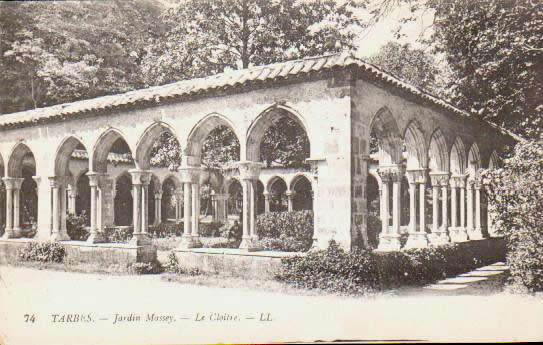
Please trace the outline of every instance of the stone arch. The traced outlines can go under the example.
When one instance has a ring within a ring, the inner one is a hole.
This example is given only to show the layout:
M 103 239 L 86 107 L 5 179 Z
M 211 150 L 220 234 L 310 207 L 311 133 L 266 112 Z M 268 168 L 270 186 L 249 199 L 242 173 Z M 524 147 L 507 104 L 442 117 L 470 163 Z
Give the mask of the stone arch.
M 496 169 L 501 167 L 502 165 L 501 159 L 499 157 L 496 151 L 493 151 L 490 155 L 489 159 L 488 168 L 491 169 Z
M 474 142 L 471 146 L 469 152 L 468 151 L 467 170 L 468 172 L 470 177 L 474 177 L 478 171 L 478 170 L 482 168 L 482 165 L 480 153 L 478 146 L 476 142 Z
M 180 142 L 178 138 L 175 133 L 174 129 L 169 125 L 163 122 L 155 122 L 146 129 L 138 140 L 136 145 L 135 158 L 135 164 L 138 169 L 147 170 L 151 168 L 150 162 L 152 149 L 155 142 L 157 140 L 166 132 L 170 133 L 177 140 L 179 144 Z
M 20 178 L 22 175 L 23 161 L 24 157 L 30 154 L 34 157 L 34 155 L 30 148 L 23 142 L 20 142 L 15 145 L 10 154 L 8 159 L 7 176 Z
M 460 175 L 464 173 L 466 168 L 466 151 L 465 146 L 461 138 L 457 137 L 451 149 L 450 158 L 450 169 L 452 174 Z
M 171 180 L 177 189 L 182 189 L 182 184 L 177 176 L 173 174 L 169 174 L 165 176 L 161 182 L 161 186 L 162 185 L 168 180 Z
M 445 138 L 440 128 L 437 128 L 433 133 L 431 137 L 430 142 L 428 153 L 429 163 L 429 169 L 432 171 L 436 171 L 449 172 L 449 163 L 448 152 L 449 152 Z
M 424 135 L 420 125 L 417 120 L 411 120 L 406 128 L 404 132 L 404 143 L 405 143 L 408 155 L 407 162 L 407 168 L 409 169 L 426 168 L 428 163 L 427 160 L 427 153 L 426 144 L 424 139 Z
M 70 174 L 69 169 L 69 163 L 72 154 L 75 149 L 79 146 L 83 146 L 88 153 L 87 149 L 80 139 L 74 136 L 69 136 L 63 140 L 57 149 L 55 157 L 54 174 L 56 176 L 67 176 Z
M 313 202 L 312 195 L 313 187 L 311 181 L 308 177 L 303 174 L 297 174 L 292 180 L 290 184 L 289 189 L 295 193 L 293 197 L 293 210 L 313 210 Z
M 161 184 L 163 193 L 161 201 L 161 209 L 163 222 L 164 221 L 172 220 L 177 221 L 181 218 L 181 214 L 183 210 L 178 203 L 181 201 L 176 198 L 177 193 L 182 190 L 182 184 L 178 178 L 173 174 L 168 174 L 163 180 Z
M 389 109 L 385 106 L 383 107 L 375 114 L 370 123 L 370 133 L 373 132 L 379 141 L 379 165 L 384 166 L 382 165 L 400 164 L 402 160 L 402 139 L 397 122 Z
M 117 226 L 128 226 L 132 224 L 133 218 L 133 207 L 132 184 L 132 177 L 128 171 L 124 171 L 118 175 L 115 179 L 115 186 L 114 209 L 114 224 Z
M 278 180 L 282 180 L 286 187 L 287 186 L 288 188 L 288 185 L 284 179 L 280 176 L 279 175 L 275 175 L 270 178 L 269 178 L 265 187 L 266 187 L 266 191 L 270 192 L 270 190 L 273 184 L 277 182 Z
M 185 152 L 187 155 L 199 157 L 201 156 L 202 147 L 206 138 L 207 138 L 211 131 L 221 126 L 228 127 L 234 134 L 240 144 L 242 143 L 233 123 L 229 119 L 222 115 L 217 113 L 211 113 L 206 116 L 195 125 L 190 132 L 187 139 L 187 143 Z
M 289 187 L 285 180 L 282 177 L 275 175 L 268 181 L 268 185 L 267 189 L 270 194 L 270 211 L 286 211 L 288 208 L 286 194 L 285 194 Z
M 128 147 L 129 145 L 121 131 L 117 129 L 111 128 L 105 131 L 98 139 L 95 144 L 91 155 L 90 168 L 92 172 L 106 173 L 108 161 L 107 160 L 108 156 L 113 145 L 119 138 L 123 139 L 127 143 Z M 131 152 L 133 150 L 130 148 Z
M 295 121 L 305 132 L 309 140 L 309 142 L 311 147 L 311 137 L 305 119 L 295 110 L 287 106 L 275 104 L 266 109 L 257 116 L 248 128 L 246 136 L 246 160 L 253 161 L 260 161 L 260 145 L 267 130 L 283 117 L 285 116 Z

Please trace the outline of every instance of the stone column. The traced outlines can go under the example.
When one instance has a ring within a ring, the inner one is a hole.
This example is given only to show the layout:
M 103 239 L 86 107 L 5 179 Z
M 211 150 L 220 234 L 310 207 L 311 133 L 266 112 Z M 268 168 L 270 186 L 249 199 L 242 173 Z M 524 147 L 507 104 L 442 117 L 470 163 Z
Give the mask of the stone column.
M 255 225 L 256 219 L 256 185 L 262 164 L 258 162 L 245 161 L 243 162 L 238 162 L 237 166 L 240 172 L 240 178 L 242 182 L 243 196 L 243 234 L 239 249 L 250 251 L 257 250 L 257 244 L 258 236 Z
M 433 245 L 437 245 L 444 244 L 449 242 L 449 238 L 447 234 L 447 230 L 442 225 L 448 223 L 446 219 L 447 206 L 442 206 L 442 222 L 441 227 L 439 221 L 439 189 L 446 184 L 448 185 L 448 181 L 449 177 L 448 173 L 442 172 L 431 172 L 430 176 L 432 187 L 433 224 L 431 237 L 429 237 L 430 241 Z M 447 200 L 443 199 L 443 203 L 447 204 Z M 442 196 L 446 197 L 446 193 Z
M 400 217 L 401 180 L 404 175 L 405 170 L 403 166 L 399 165 L 395 165 L 391 166 L 383 166 L 378 168 L 378 173 L 380 176 L 382 181 L 383 197 L 383 228 L 379 238 L 378 250 L 387 251 L 400 250 L 401 246 L 400 241 Z M 392 227 L 388 227 L 389 202 L 388 204 L 389 192 L 389 182 L 393 182 L 393 221 Z
M 66 188 L 68 195 L 68 213 L 70 214 L 74 214 L 75 216 L 76 210 L 76 199 L 77 193 L 75 187 L 72 185 L 68 185 L 68 187 Z
M 285 194 L 286 194 L 288 201 L 288 210 L 289 212 L 294 210 L 293 207 L 293 198 L 295 194 L 295 191 L 288 190 Z
M 442 220 L 441 231 L 447 236 L 449 226 L 448 213 L 448 195 L 449 179 L 449 175 L 444 175 L 441 179 L 440 184 L 441 182 L 442 202 Z M 447 238 L 447 241 L 449 241 L 449 238 Z
M 132 177 L 133 205 L 133 235 L 130 244 L 136 246 L 146 246 L 151 245 L 151 240 L 148 234 L 148 209 L 147 205 L 148 201 L 148 188 L 150 181 L 150 172 L 136 169 L 133 169 L 128 171 Z
M 156 209 L 155 220 L 156 225 L 162 223 L 162 212 L 161 214 L 162 206 L 162 200 L 163 192 L 159 192 L 155 194 L 156 196 L 155 205 Z
M 460 197 L 459 201 L 460 207 L 460 227 L 462 232 L 466 233 L 466 198 L 465 194 L 466 190 L 466 176 L 464 175 L 458 180 L 458 184 L 460 191 Z M 466 236 L 466 241 L 467 239 L 467 234 Z
M 87 175 L 89 179 L 91 205 L 90 224 L 90 235 L 86 242 L 91 243 L 98 243 L 105 242 L 104 238 L 99 227 L 99 223 L 98 219 L 99 215 L 99 210 L 101 207 L 101 203 L 99 203 L 98 188 L 101 175 L 95 172 L 88 172 Z
M 5 231 L 1 239 L 8 239 L 17 237 L 17 235 L 13 229 L 13 200 L 14 178 L 8 177 L 1 178 L 4 182 L 6 190 L 6 218 Z
M 20 194 L 21 186 L 25 178 L 14 178 L 13 183 L 13 209 L 14 207 L 13 216 L 13 230 L 18 238 L 21 234 L 20 219 L 20 205 L 21 199 Z
M 270 211 L 270 195 L 267 191 L 263 193 L 264 197 L 265 205 L 265 213 L 269 213 Z
M 481 214 L 480 195 L 482 184 L 479 176 L 476 176 L 473 186 L 475 191 L 475 206 L 474 204 L 475 212 L 475 220 L 474 218 L 475 223 L 472 232 L 468 234 L 470 239 L 475 240 L 483 239 L 482 229 L 481 224 Z
M 62 213 L 65 209 L 62 205 L 63 200 L 65 201 L 61 194 L 63 190 L 62 182 L 60 177 L 55 176 L 53 177 L 49 177 L 50 184 L 52 197 L 52 232 L 51 241 L 63 241 L 70 240 L 65 228 L 61 223 L 63 218 Z
M 422 170 L 418 177 L 416 181 L 419 186 L 419 222 L 420 220 L 419 232 L 424 235 L 426 239 L 427 244 L 426 225 L 425 205 L 426 195 L 426 169 L 420 169 Z
M 425 173 L 425 169 L 414 169 L 412 170 L 407 170 L 410 192 L 410 212 L 409 235 L 405 248 L 422 248 L 428 246 L 428 241 L 424 226 L 425 221 L 424 220 L 424 200 L 425 196 L 424 193 Z M 416 206 L 417 183 L 422 187 L 419 197 L 420 225 L 421 226 L 417 227 L 416 217 L 417 205 Z
M 467 241 L 467 235 L 465 227 L 465 190 L 464 192 L 465 184 L 465 180 L 466 176 L 462 175 L 453 175 L 450 182 L 452 191 L 451 198 L 452 210 L 451 208 L 452 216 L 452 221 L 451 225 L 450 230 L 451 241 L 456 242 L 460 242 Z M 457 223 L 457 190 L 460 189 L 460 197 L 459 201 L 460 205 L 460 224 Z
M 197 166 L 190 166 L 186 164 L 179 169 L 181 176 L 181 180 L 184 189 L 183 193 L 184 199 L 184 232 L 179 247 L 181 249 L 197 248 L 202 246 L 198 234 L 199 210 L 199 182 L 200 168 Z
M 473 201 L 473 186 L 474 182 L 472 179 L 468 179 L 466 185 L 467 206 L 467 222 L 466 229 L 468 233 L 470 240 L 471 238 L 472 240 L 471 235 L 474 231 L 474 226 L 473 222 L 474 218 L 473 209 L 474 208 Z

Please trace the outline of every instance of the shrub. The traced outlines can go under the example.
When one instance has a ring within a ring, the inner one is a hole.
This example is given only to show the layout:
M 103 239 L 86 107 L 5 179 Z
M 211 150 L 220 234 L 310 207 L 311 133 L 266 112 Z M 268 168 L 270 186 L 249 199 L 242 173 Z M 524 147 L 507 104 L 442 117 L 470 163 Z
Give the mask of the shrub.
M 312 245 L 313 229 L 313 212 L 308 210 L 302 211 L 280 212 L 271 212 L 259 215 L 256 222 L 257 233 L 261 238 L 260 245 L 267 249 L 290 251 L 306 251 L 310 249 Z
M 183 233 L 184 229 L 184 225 L 181 221 L 181 223 L 161 223 L 155 226 L 149 228 L 149 233 L 152 238 L 180 237 Z
M 68 214 L 66 221 L 67 232 L 71 240 L 78 241 L 86 241 L 90 234 L 86 229 L 86 225 L 88 221 L 88 217 L 84 210 L 80 215 L 72 214 Z
M 106 241 L 106 242 L 113 243 L 125 243 L 129 241 L 132 237 L 133 229 L 130 227 L 112 227 L 110 228 L 105 228 L 103 234 Z
M 513 156 L 504 160 L 503 168 L 492 170 L 487 170 L 482 172 L 483 183 L 485 184 L 489 202 L 489 212 L 491 213 L 496 231 L 504 236 L 508 249 L 507 260 L 513 282 L 521 285 L 531 291 L 543 291 L 543 178 L 543 141 L 538 142 L 518 143 Z
M 223 224 L 219 222 L 211 222 L 209 223 L 200 223 L 199 226 L 199 235 L 205 237 L 217 237 L 221 236 L 221 229 L 223 226 Z
M 192 276 L 202 275 L 203 273 L 202 271 L 197 268 L 192 268 L 188 269 L 182 266 L 179 261 L 174 252 L 173 251 L 169 253 L 167 260 L 163 267 L 166 272 L 177 274 L 186 274 Z
M 140 275 L 145 274 L 158 274 L 164 272 L 164 269 L 161 264 L 158 260 L 148 263 L 135 263 L 130 266 L 130 270 L 136 274 Z
M 63 262 L 65 255 L 65 248 L 61 244 L 53 242 L 30 242 L 23 247 L 19 249 L 18 255 L 21 260 L 24 261 L 52 262 L 59 263 Z
M 242 224 L 237 221 L 234 221 L 234 223 L 225 225 L 221 230 L 221 237 L 224 237 L 230 240 L 230 239 L 241 240 L 242 236 Z

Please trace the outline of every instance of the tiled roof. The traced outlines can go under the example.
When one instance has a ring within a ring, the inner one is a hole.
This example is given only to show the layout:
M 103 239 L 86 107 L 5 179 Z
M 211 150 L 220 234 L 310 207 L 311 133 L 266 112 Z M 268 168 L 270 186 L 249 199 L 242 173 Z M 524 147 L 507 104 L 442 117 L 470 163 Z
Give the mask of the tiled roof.
M 284 81 L 289 79 L 307 77 L 311 74 L 349 69 L 355 70 L 360 78 L 375 80 L 386 84 L 393 88 L 413 96 L 419 101 L 432 104 L 463 117 L 471 117 L 468 113 L 457 108 L 444 101 L 402 81 L 395 77 L 382 71 L 377 67 L 353 56 L 344 54 L 334 54 L 319 57 L 296 60 L 239 70 L 230 71 L 206 77 L 182 81 L 169 84 L 132 91 L 121 94 L 106 96 L 3 115 L 0 119 L 0 128 L 6 128 L 32 125 L 44 121 L 57 121 L 75 114 L 81 114 L 87 112 L 105 111 L 129 105 L 152 103 L 158 104 L 168 99 L 182 98 L 187 99 L 198 97 L 214 92 L 232 90 L 247 86 Z

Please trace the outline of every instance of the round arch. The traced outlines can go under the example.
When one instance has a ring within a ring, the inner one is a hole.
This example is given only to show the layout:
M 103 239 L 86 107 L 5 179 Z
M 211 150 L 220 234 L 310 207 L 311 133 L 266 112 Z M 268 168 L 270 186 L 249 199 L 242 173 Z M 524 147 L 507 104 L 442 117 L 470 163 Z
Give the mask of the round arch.
M 405 143 L 408 155 L 407 162 L 407 169 L 414 169 L 423 168 L 427 167 L 427 150 L 423 132 L 419 123 L 415 120 L 411 120 L 405 130 L 404 135 L 404 143 Z
M 466 168 L 466 153 L 465 146 L 461 138 L 457 137 L 451 149 L 450 160 L 450 169 L 452 174 L 460 175 L 464 173 Z
M 83 146 L 88 153 L 87 149 L 80 139 L 74 136 L 69 136 L 63 140 L 57 149 L 55 157 L 54 172 L 54 176 L 67 176 L 70 174 L 69 169 L 69 163 L 72 154 L 75 149 L 79 146 Z
M 11 177 L 15 177 L 19 178 L 22 177 L 23 160 L 25 156 L 30 155 L 34 156 L 34 155 L 30 148 L 24 143 L 20 142 L 20 143 L 16 144 L 12 150 L 9 156 L 8 163 L 7 176 Z
M 108 156 L 113 145 L 118 139 L 122 139 L 129 145 L 124 136 L 119 130 L 112 128 L 107 130 L 99 137 L 94 146 L 91 156 L 90 168 L 92 172 L 106 173 L 108 161 L 107 160 Z M 132 151 L 131 147 L 130 149 L 131 153 Z
M 144 170 L 148 170 L 151 166 L 150 162 L 153 145 L 165 132 L 169 133 L 176 139 L 179 144 L 180 142 L 173 128 L 169 125 L 163 122 L 155 122 L 146 129 L 138 140 L 136 145 L 135 158 L 135 163 L 137 168 Z
M 211 131 L 221 126 L 224 126 L 230 129 L 234 134 L 241 145 L 241 141 L 233 123 L 229 119 L 222 115 L 217 113 L 211 113 L 202 118 L 191 130 L 187 138 L 186 150 L 185 151 L 187 155 L 199 157 L 201 156 L 202 147 L 206 138 L 207 138 Z
M 431 137 L 430 142 L 428 153 L 429 163 L 429 169 L 432 171 L 436 171 L 449 172 L 449 161 L 448 152 L 449 152 L 446 141 L 441 129 L 437 128 L 433 133 Z
M 247 131 L 246 138 L 247 136 L 246 145 L 246 160 L 253 161 L 260 161 L 260 145 L 267 130 L 285 116 L 295 121 L 305 132 L 309 141 L 310 147 L 311 145 L 312 139 L 305 120 L 300 114 L 290 107 L 276 104 L 262 111 L 252 122 Z
M 379 165 L 384 166 L 382 165 L 400 164 L 402 160 L 402 140 L 398 125 L 390 110 L 386 107 L 382 107 L 373 117 L 370 123 L 370 133 L 373 133 L 379 141 Z

